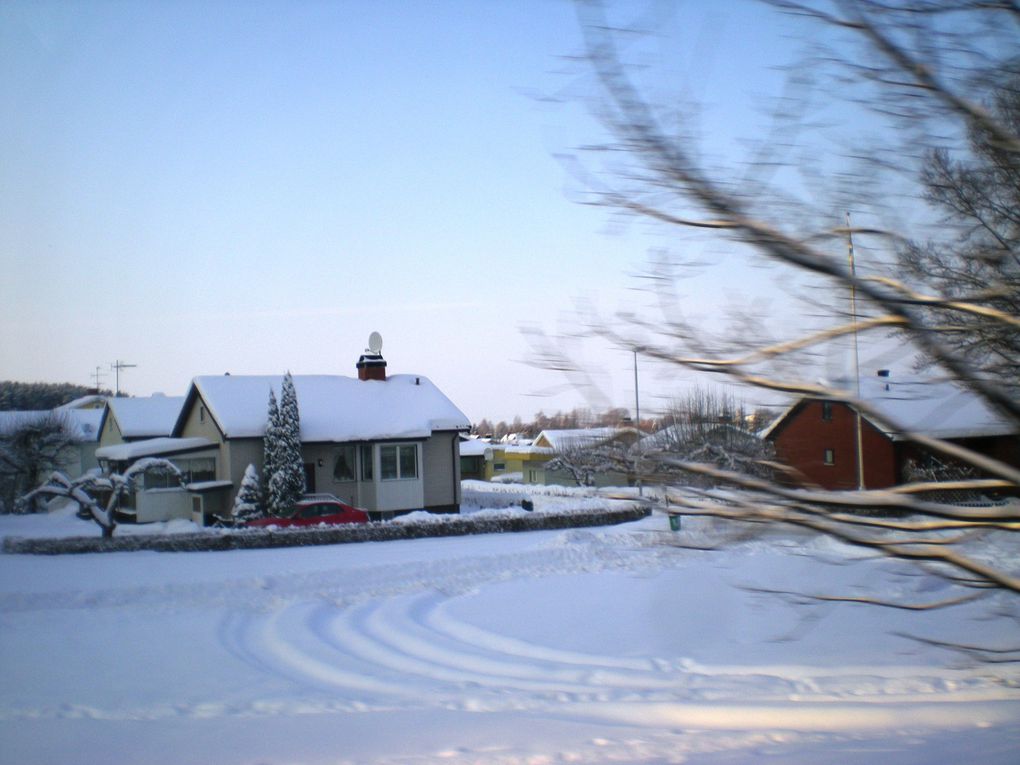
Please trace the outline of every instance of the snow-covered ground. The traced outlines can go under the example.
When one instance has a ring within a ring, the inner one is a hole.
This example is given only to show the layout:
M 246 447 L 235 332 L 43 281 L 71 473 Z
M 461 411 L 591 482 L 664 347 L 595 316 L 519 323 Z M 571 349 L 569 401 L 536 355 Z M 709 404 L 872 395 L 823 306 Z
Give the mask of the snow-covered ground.
M 0 554 L 0 763 L 363 763 L 371 765 L 499 763 L 847 763 L 1020 762 L 1020 666 L 978 663 L 898 634 L 1002 647 L 1020 642 L 1014 599 L 1002 594 L 947 611 L 911 612 L 849 604 L 799 604 L 757 588 L 938 600 L 945 590 L 941 579 L 905 564 L 875 559 L 822 538 L 755 530 L 722 550 L 698 552 L 674 543 L 712 544 L 727 532 L 705 520 L 689 520 L 674 534 L 662 515 L 615 527 L 304 548 L 177 554 L 148 552 L 45 557 Z M 50 516 L 0 517 L 0 535 L 98 534 L 98 528 L 63 511 Z M 536 510 L 600 502 L 568 491 L 537 494 Z M 985 542 L 984 554 L 1001 565 L 1016 565 L 1017 549 L 1005 538 Z M 469 512 L 522 512 L 484 495 Z

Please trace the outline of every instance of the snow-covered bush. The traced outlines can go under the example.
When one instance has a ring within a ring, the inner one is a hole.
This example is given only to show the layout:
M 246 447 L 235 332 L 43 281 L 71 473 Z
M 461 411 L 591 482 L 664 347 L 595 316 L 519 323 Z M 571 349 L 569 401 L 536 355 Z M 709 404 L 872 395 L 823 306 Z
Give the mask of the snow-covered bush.
M 233 505 L 232 514 L 233 519 L 239 521 L 245 521 L 263 517 L 264 513 L 259 477 L 254 464 L 249 464 L 246 469 Z
M 428 522 L 376 523 L 305 528 L 225 530 L 215 533 L 208 531 L 192 534 L 122 536 L 115 538 L 81 538 L 23 539 L 8 537 L 3 540 L 2 551 L 9 553 L 36 554 L 57 554 L 149 550 L 167 552 L 194 552 L 354 543 L 525 531 L 601 526 L 635 521 L 645 517 L 649 511 L 643 507 L 628 504 L 615 508 L 602 507 L 585 512 L 563 513 L 525 513 L 475 518 L 456 515 L 446 515 L 430 518 Z

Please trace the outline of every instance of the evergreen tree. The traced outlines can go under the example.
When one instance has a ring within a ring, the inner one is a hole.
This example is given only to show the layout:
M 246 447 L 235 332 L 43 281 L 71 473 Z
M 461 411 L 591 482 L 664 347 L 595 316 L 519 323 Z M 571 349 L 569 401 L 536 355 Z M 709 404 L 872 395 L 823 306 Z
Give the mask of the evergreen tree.
M 271 515 L 284 515 L 300 500 L 305 488 L 305 479 L 301 452 L 300 421 L 297 398 L 292 377 L 289 372 L 284 378 L 278 405 L 274 391 L 270 391 L 268 421 L 265 436 L 265 460 L 263 474 L 265 485 L 264 494 L 267 513 Z
M 263 494 L 266 500 L 266 511 L 272 515 L 277 515 L 281 509 L 278 505 L 273 494 L 270 489 L 272 478 L 275 474 L 280 463 L 280 415 L 275 393 L 270 387 L 269 398 L 267 424 L 264 435 Z
M 264 516 L 262 504 L 262 494 L 257 470 L 253 464 L 249 464 L 246 469 L 238 492 L 235 498 L 232 513 L 235 520 L 242 521 L 250 520 Z
M 297 397 L 292 375 L 288 372 L 283 379 L 279 409 L 281 442 L 280 459 L 276 469 L 282 475 L 279 481 L 282 500 L 288 508 L 301 499 L 305 489 L 305 476 L 301 451 L 300 418 Z

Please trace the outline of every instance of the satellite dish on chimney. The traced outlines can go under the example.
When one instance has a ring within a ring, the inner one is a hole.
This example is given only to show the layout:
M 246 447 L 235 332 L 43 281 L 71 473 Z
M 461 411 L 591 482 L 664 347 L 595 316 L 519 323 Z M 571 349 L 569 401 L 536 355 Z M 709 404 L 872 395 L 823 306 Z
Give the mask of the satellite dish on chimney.
M 373 331 L 370 335 L 368 341 L 368 350 L 375 354 L 379 354 L 382 348 L 382 337 L 379 332 Z

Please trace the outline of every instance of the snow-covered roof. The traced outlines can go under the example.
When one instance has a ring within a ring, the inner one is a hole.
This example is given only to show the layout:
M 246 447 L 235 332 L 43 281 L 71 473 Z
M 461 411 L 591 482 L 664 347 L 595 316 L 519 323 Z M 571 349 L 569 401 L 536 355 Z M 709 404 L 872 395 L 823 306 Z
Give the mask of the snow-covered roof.
M 461 439 L 459 445 L 459 452 L 461 456 L 484 456 L 486 449 L 492 449 L 492 443 L 478 439 L 469 439 L 465 440 Z
M 499 449 L 505 454 L 540 454 L 551 455 L 555 453 L 555 450 L 549 447 L 541 447 L 530 444 L 524 445 L 508 445 Z
M 114 462 L 128 462 L 146 457 L 168 455 L 216 447 L 216 443 L 202 437 L 182 438 L 160 437 L 102 447 L 96 450 L 96 457 Z
M 543 430 L 535 439 L 534 443 L 560 452 L 570 449 L 598 444 L 626 434 L 633 434 L 637 432 L 634 428 L 600 427 L 598 428 L 568 429 L 553 429 Z
M 0 433 L 5 433 L 25 425 L 35 424 L 44 421 L 48 418 L 54 417 L 64 422 L 79 443 L 90 443 L 98 441 L 100 433 L 103 410 L 99 409 L 70 409 L 58 408 L 52 410 L 0 411 Z
M 190 483 L 185 486 L 186 490 L 200 493 L 206 491 L 229 488 L 233 488 L 233 482 L 229 480 L 212 480 L 199 482 Z
M 116 419 L 123 438 L 139 438 L 169 436 L 172 432 L 185 401 L 184 396 L 167 396 L 159 394 L 147 397 L 113 397 L 107 403 Z
M 80 397 L 58 407 L 59 410 L 93 408 L 102 409 L 105 405 L 109 397 L 103 395 L 92 394 Z
M 470 421 L 428 378 L 416 375 L 391 375 L 385 381 L 368 380 L 332 375 L 298 375 L 293 377 L 300 417 L 302 442 L 337 442 L 429 437 L 434 431 L 470 429 Z M 192 391 L 198 391 L 224 436 L 230 438 L 262 437 L 266 428 L 269 391 L 273 388 L 279 401 L 283 376 L 258 376 L 225 375 L 195 377 Z
M 876 411 L 885 422 L 872 424 L 896 441 L 904 430 L 942 439 L 1008 435 L 1017 434 L 1017 427 L 995 412 L 978 397 L 949 380 L 919 377 L 870 376 L 861 379 L 861 400 Z M 798 400 L 763 433 L 766 437 L 776 430 L 799 404 Z
M 661 429 L 652 434 L 643 437 L 640 441 L 641 451 L 650 451 L 658 449 L 666 449 L 689 437 L 692 432 L 704 437 L 723 437 L 731 440 L 736 439 L 757 440 L 762 437 L 757 433 L 748 431 L 727 422 L 720 422 L 715 424 L 707 423 L 696 425 L 672 425 Z

